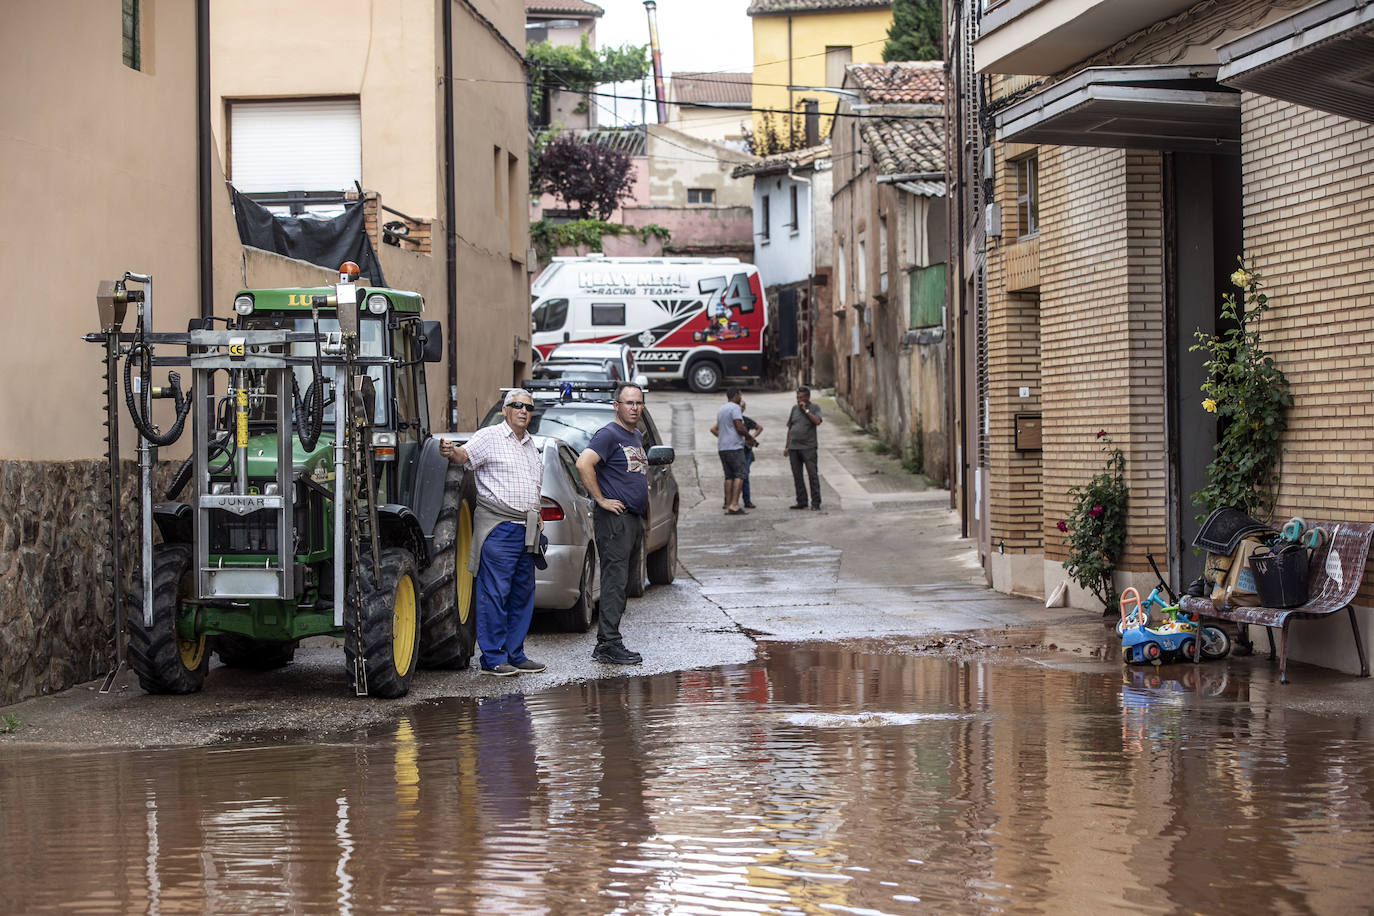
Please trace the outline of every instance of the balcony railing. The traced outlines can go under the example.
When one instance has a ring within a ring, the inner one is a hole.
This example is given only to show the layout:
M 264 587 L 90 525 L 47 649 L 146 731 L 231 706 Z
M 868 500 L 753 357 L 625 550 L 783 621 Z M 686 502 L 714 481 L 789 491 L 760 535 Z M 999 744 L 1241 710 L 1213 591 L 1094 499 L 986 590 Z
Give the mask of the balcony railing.
M 1005 246 L 1003 256 L 1003 267 L 1007 292 L 1024 292 L 1038 290 L 1040 285 L 1039 268 L 1038 237 L 1029 237 Z

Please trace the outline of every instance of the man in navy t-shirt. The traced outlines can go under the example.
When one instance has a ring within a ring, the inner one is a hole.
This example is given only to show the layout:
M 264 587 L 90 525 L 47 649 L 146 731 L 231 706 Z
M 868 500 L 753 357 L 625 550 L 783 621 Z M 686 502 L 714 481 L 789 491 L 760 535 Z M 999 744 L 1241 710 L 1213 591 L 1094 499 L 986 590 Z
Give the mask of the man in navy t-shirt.
M 576 461 L 580 477 L 595 500 L 594 522 L 595 540 L 600 556 L 601 586 L 599 612 L 598 643 L 592 655 L 595 661 L 612 664 L 633 665 L 642 663 L 642 657 L 624 646 L 619 627 L 625 606 L 630 557 L 637 542 L 643 538 L 643 520 L 648 508 L 648 462 L 638 427 L 644 404 L 643 390 L 625 382 L 617 388 L 614 399 L 616 418 L 594 435 Z

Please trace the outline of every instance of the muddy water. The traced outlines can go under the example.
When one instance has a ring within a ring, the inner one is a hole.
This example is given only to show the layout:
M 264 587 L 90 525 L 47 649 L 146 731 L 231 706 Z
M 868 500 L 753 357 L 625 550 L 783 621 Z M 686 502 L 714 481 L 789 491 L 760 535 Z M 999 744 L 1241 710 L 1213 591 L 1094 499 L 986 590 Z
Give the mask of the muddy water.
M 71 751 L 13 748 L 0 751 L 0 912 L 285 913 L 1101 912 L 1365 912 L 1374 878 L 1374 735 L 1362 719 L 1322 720 L 1279 711 L 1207 666 L 1109 676 L 834 649 L 766 645 L 753 665 L 569 686 L 534 695 L 446 701 L 406 710 L 384 729 L 287 739 L 259 736 L 210 748 Z

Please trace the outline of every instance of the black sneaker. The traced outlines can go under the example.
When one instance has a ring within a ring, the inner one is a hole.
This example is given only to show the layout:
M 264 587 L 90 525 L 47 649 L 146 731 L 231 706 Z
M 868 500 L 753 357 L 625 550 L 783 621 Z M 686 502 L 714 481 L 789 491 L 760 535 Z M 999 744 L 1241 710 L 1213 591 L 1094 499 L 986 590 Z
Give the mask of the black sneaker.
M 594 661 L 605 664 L 628 665 L 637 665 L 642 663 L 642 657 L 639 653 L 631 651 L 620 645 L 611 645 L 597 646 L 591 655 Z
M 751 502 L 747 501 L 743 503 L 743 507 L 747 509 L 757 509 L 756 505 Z
M 520 674 L 536 674 L 545 672 L 548 667 L 544 664 L 528 658 L 513 665 Z
M 483 666 L 481 669 L 481 674 L 499 677 L 508 677 L 517 675 L 521 671 L 516 667 L 507 663 L 502 663 L 490 668 Z
M 793 510 L 803 510 L 808 508 L 807 504 L 803 503 L 798 504 L 792 504 L 789 508 Z

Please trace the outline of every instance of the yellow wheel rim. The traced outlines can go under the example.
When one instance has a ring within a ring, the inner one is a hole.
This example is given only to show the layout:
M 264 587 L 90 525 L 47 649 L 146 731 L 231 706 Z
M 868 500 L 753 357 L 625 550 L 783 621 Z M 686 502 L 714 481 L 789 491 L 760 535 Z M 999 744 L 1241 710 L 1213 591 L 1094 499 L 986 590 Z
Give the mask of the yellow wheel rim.
M 177 640 L 179 654 L 183 667 L 189 670 L 198 669 L 203 661 L 206 649 L 206 637 L 202 635 L 197 641 Z
M 416 641 L 417 619 L 414 583 L 409 575 L 401 577 L 397 585 L 393 614 L 392 643 L 394 668 L 401 675 L 408 673 L 413 662 Z
M 470 617 L 475 576 L 468 571 L 468 559 L 471 551 L 473 536 L 472 510 L 470 504 L 464 504 L 459 508 L 458 528 L 455 548 L 456 552 L 455 581 L 457 596 L 457 607 L 458 619 L 465 624 Z
M 201 635 L 197 640 L 177 640 L 178 653 L 182 664 L 186 670 L 193 671 L 199 668 L 204 660 L 206 651 L 207 639 L 205 635 Z M 177 612 L 181 610 L 183 600 L 190 598 L 194 595 L 194 578 L 188 570 L 178 582 L 177 599 Z

